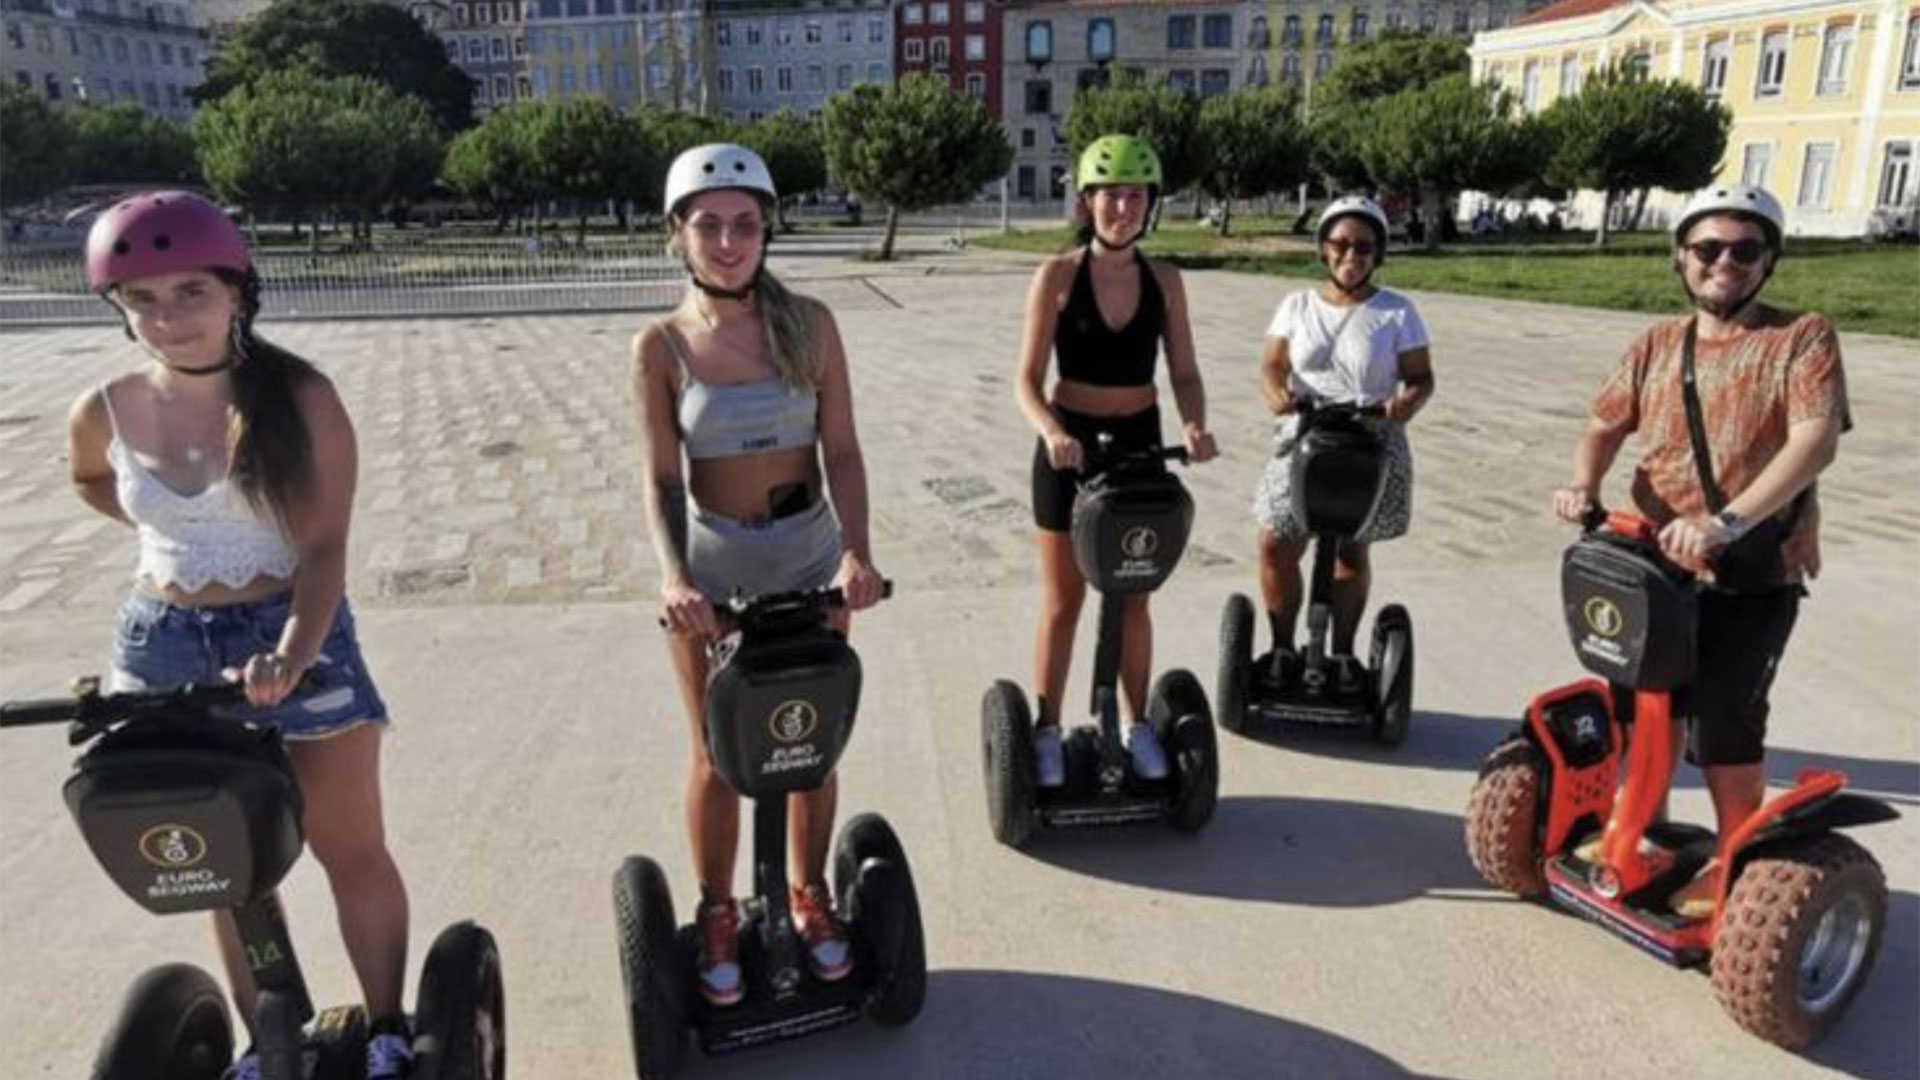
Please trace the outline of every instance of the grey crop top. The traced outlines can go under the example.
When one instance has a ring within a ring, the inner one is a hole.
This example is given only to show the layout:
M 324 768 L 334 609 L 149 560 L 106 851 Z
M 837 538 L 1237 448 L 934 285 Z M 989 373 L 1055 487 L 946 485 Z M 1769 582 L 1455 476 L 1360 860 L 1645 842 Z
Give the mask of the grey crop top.
M 714 384 L 704 382 L 693 376 L 680 335 L 670 327 L 662 329 L 682 375 L 676 416 L 689 460 L 723 458 L 813 445 L 818 438 L 818 400 L 815 392 L 795 390 L 779 377 L 742 383 Z

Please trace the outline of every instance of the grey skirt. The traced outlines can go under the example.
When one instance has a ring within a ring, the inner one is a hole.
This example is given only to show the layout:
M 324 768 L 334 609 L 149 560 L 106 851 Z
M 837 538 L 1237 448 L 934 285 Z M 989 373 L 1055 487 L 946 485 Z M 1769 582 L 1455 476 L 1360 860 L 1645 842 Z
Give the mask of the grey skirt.
M 824 498 L 799 514 L 762 523 L 745 523 L 690 506 L 688 568 L 694 584 L 711 602 L 722 603 L 738 592 L 754 595 L 814 588 L 830 584 L 838 569 L 842 550 L 840 528 L 828 502 Z
M 1274 422 L 1274 449 L 1256 490 L 1252 510 L 1259 525 L 1285 540 L 1308 536 L 1293 487 L 1293 459 L 1298 441 L 1299 416 L 1291 413 Z M 1386 483 L 1373 518 L 1355 540 L 1359 542 L 1394 539 L 1407 533 L 1411 515 L 1412 459 L 1404 425 L 1381 417 L 1366 417 L 1362 422 L 1382 438 L 1386 452 Z

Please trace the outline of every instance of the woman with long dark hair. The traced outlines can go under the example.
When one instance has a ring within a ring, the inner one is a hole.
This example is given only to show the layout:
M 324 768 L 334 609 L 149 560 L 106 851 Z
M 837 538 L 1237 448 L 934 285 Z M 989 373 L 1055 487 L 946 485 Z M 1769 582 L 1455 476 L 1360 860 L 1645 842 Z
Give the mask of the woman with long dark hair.
M 243 682 L 253 719 L 280 727 L 305 799 L 304 833 L 331 886 L 343 939 L 363 992 L 373 1034 L 367 1050 L 368 1080 L 396 1080 L 408 1072 L 411 1048 L 401 1004 L 408 931 L 407 892 L 384 839 L 378 760 L 387 711 L 362 659 L 344 588 L 347 542 L 358 466 L 353 426 L 331 382 L 307 361 L 259 337 L 254 328 L 262 285 L 244 237 L 220 208 L 192 193 L 162 190 L 130 197 L 103 213 L 91 228 L 85 258 L 89 286 L 113 305 L 147 362 L 80 395 L 69 415 L 69 461 L 76 493 L 96 511 L 138 530 L 139 552 L 133 588 L 114 621 L 111 680 L 115 689 L 158 688 L 231 679 Z M 250 1017 L 254 987 L 229 915 L 215 917 L 222 954 L 243 1017 Z M 250 1051 L 227 1074 L 236 1080 L 258 1077 L 258 1061 Z

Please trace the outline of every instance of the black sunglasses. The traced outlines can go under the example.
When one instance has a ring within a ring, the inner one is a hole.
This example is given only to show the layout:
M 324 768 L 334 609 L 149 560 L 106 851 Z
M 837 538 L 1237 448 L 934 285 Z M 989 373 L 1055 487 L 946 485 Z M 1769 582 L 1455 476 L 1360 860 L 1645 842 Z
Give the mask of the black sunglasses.
M 1717 263 L 1723 254 L 1730 254 L 1737 265 L 1749 266 L 1758 261 L 1769 248 L 1763 241 L 1752 239 L 1743 239 L 1731 243 L 1715 240 L 1703 240 L 1686 245 L 1687 250 L 1704 266 L 1710 267 Z
M 1344 256 L 1350 251 L 1364 258 L 1369 257 L 1376 253 L 1377 248 L 1374 242 L 1365 240 L 1359 241 L 1349 241 L 1342 239 L 1328 239 L 1324 244 L 1338 256 Z

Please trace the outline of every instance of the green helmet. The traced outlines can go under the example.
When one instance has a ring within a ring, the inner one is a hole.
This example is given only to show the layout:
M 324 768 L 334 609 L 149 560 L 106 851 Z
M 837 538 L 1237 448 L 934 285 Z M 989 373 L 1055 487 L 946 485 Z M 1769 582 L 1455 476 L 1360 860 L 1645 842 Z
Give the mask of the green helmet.
M 1144 140 L 1131 135 L 1107 135 L 1097 139 L 1084 150 L 1080 158 L 1076 175 L 1076 186 L 1082 190 L 1099 186 L 1126 185 L 1145 185 L 1157 191 L 1162 183 L 1162 170 L 1158 156 Z

